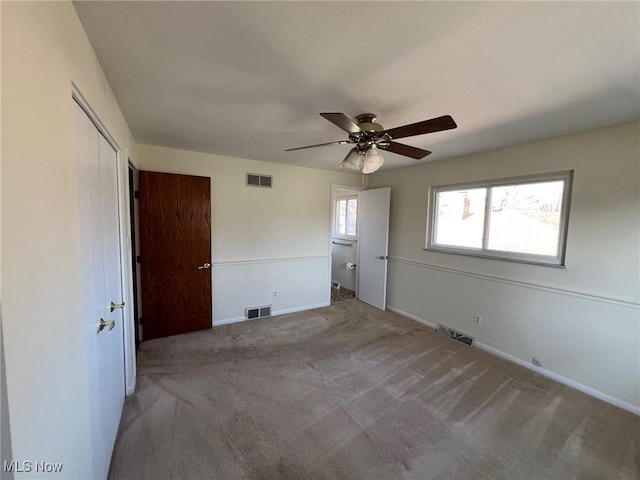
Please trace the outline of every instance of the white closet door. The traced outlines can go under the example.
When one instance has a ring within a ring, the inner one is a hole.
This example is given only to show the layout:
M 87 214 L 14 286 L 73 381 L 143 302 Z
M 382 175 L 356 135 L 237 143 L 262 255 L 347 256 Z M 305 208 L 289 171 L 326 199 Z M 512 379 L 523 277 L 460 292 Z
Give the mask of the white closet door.
M 120 255 L 117 178 L 117 153 L 99 132 L 82 109 L 75 104 L 79 181 L 78 190 L 80 197 L 80 228 L 83 265 L 85 304 L 85 333 L 88 361 L 88 381 L 93 469 L 95 478 L 106 478 L 120 420 L 125 393 L 123 330 L 123 319 L 122 308 L 111 311 L 110 304 L 122 304 L 122 285 Z M 100 330 L 101 320 L 106 325 Z

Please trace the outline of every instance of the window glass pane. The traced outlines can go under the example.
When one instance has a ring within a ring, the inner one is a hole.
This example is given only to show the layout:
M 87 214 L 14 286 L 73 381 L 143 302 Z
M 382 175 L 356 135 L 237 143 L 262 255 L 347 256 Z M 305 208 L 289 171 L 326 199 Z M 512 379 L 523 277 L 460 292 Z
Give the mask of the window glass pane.
M 346 230 L 346 208 L 347 204 L 346 200 L 339 200 L 337 203 L 336 214 L 336 218 L 337 234 L 345 235 Z
M 475 188 L 462 190 L 439 192 L 437 195 L 435 237 L 435 243 L 439 245 L 447 245 L 482 249 L 485 210 L 486 188 Z
M 558 255 L 558 244 L 564 182 L 560 181 L 545 182 L 491 187 L 491 207 L 489 227 L 488 249 L 493 250 L 554 256 Z
M 357 199 L 349 199 L 347 203 L 347 215 L 346 234 L 356 236 L 357 209 Z

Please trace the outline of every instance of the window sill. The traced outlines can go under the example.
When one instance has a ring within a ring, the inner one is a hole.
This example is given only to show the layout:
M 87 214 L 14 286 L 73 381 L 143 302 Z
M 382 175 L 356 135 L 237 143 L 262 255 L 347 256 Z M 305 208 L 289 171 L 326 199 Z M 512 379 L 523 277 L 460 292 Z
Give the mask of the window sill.
M 456 249 L 449 249 L 442 247 L 434 247 L 432 246 L 423 248 L 423 251 L 451 254 L 481 258 L 492 260 L 498 260 L 539 266 L 550 267 L 560 269 L 566 269 L 565 265 L 556 259 L 544 260 L 537 260 L 534 258 L 526 258 L 514 256 L 508 256 L 494 255 L 490 253 L 477 252 L 473 251 L 464 251 Z

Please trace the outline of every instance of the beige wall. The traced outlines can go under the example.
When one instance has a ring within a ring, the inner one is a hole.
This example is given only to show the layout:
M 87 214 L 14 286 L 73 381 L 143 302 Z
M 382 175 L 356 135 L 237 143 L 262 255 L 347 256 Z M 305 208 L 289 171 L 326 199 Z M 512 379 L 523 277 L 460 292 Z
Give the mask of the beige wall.
M 72 91 L 73 81 L 127 155 L 133 142 L 128 128 L 72 5 L 67 2 L 3 2 L 1 30 L 2 40 L 2 284 L 4 349 L 13 456 L 15 460 L 64 462 L 62 478 L 89 478 L 91 474 L 91 454 L 89 440 L 87 373 L 88 363 L 85 352 L 78 216 L 77 179 Z
M 370 187 L 391 186 L 392 194 L 388 305 L 430 323 L 443 323 L 474 336 L 479 342 L 526 362 L 535 356 L 541 359 L 547 372 L 576 382 L 640 412 L 639 290 L 640 246 L 639 124 L 630 124 L 517 147 L 377 174 L 370 177 Z M 565 269 L 547 267 L 424 251 L 428 192 L 429 186 L 564 170 L 575 169 Z M 473 313 L 482 314 L 482 326 L 473 323 Z
M 329 296 L 330 206 L 331 184 L 360 186 L 360 175 L 314 169 L 151 146 L 137 145 L 138 166 L 143 170 L 206 176 L 211 178 L 212 192 L 212 260 L 214 325 L 243 318 L 245 307 L 272 304 L 274 313 L 283 313 L 327 304 Z M 273 189 L 245 186 L 245 173 L 273 175 Z M 278 293 L 278 297 L 272 297 L 275 289 Z
M 4 351 L 4 341 L 2 331 L 2 308 L 1 291 L 2 293 L 1 282 L 2 277 L 0 274 L 0 463 L 6 460 L 12 460 L 12 454 L 7 393 Z M 2 208 L 0 207 L 0 272 L 1 270 L 1 259 L 2 255 L 1 244 L 1 216 Z M 2 4 L 0 1 L 0 25 L 2 25 Z M 6 473 L 6 479 L 13 479 L 12 473 Z M 1 206 L 1 176 L 0 178 L 0 204 Z M 1 146 L 2 136 L 0 132 L 0 152 Z M 2 43 L 0 34 L 0 50 Z

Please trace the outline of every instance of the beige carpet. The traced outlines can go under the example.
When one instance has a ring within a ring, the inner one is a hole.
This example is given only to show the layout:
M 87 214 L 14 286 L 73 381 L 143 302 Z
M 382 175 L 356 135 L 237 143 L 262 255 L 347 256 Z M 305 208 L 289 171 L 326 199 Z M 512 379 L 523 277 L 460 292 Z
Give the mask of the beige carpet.
M 640 418 L 504 360 L 435 334 L 431 329 L 391 313 L 379 311 L 356 300 L 346 300 L 326 308 L 216 328 L 212 330 L 143 342 L 139 350 L 137 391 L 126 403 L 109 475 L 113 479 L 372 479 L 566 479 L 575 478 L 604 479 L 638 478 Z

